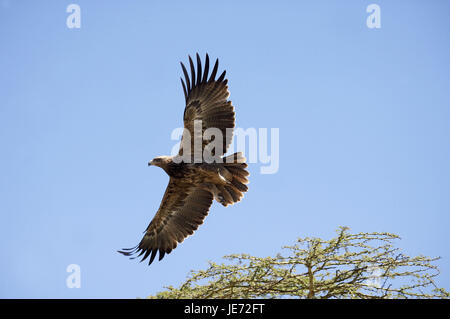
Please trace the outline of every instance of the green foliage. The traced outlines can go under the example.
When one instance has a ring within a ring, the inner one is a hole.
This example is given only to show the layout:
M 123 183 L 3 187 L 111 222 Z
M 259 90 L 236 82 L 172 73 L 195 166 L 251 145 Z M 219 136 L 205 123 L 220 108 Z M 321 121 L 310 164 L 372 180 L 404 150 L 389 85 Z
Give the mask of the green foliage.
M 196 299 L 213 298 L 448 298 L 450 294 L 435 285 L 434 279 L 439 273 L 439 269 L 432 263 L 439 259 L 422 256 L 411 257 L 401 253 L 399 248 L 394 247 L 394 241 L 399 239 L 398 235 L 387 233 L 363 233 L 351 234 L 348 228 L 340 227 L 336 237 L 326 241 L 318 238 L 299 238 L 293 246 L 283 247 L 288 254 L 278 254 L 274 257 L 256 257 L 245 254 L 240 254 L 225 256 L 227 262 L 219 264 L 211 262 L 206 270 L 192 271 L 185 282 L 178 289 L 170 286 L 166 290 L 148 298 L 192 298 Z

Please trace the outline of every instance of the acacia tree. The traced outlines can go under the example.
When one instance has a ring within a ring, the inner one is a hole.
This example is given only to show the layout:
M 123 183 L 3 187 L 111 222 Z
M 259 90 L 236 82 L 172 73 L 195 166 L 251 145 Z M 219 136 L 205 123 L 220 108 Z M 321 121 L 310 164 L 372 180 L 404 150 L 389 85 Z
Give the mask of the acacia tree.
M 206 270 L 192 271 L 185 282 L 178 289 L 170 286 L 164 291 L 148 298 L 304 298 L 448 298 L 450 294 L 443 289 L 436 286 L 434 279 L 439 273 L 438 267 L 433 264 L 439 257 L 432 258 L 420 255 L 413 257 L 407 256 L 394 246 L 394 242 L 400 237 L 390 233 L 350 233 L 348 227 L 340 227 L 337 232 L 337 236 L 329 240 L 324 240 L 317 238 L 299 238 L 294 245 L 282 247 L 287 253 L 280 253 L 273 257 L 256 257 L 245 254 L 225 255 L 226 262 L 219 264 L 211 262 Z

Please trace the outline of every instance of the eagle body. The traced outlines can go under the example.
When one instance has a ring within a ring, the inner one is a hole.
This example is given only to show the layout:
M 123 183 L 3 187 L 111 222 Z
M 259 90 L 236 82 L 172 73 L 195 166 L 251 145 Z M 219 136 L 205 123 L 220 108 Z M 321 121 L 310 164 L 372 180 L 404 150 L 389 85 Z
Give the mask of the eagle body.
M 184 131 L 181 141 L 179 153 L 175 156 L 158 156 L 149 162 L 149 166 L 157 166 L 163 169 L 169 176 L 169 182 L 159 208 L 157 212 L 145 231 L 144 237 L 137 246 L 119 252 L 127 256 L 137 255 L 131 258 L 143 256 L 141 262 L 150 256 L 149 263 L 150 265 L 159 251 L 159 260 L 174 249 L 198 228 L 205 220 L 214 199 L 224 206 L 239 202 L 247 190 L 248 177 L 249 173 L 246 169 L 245 157 L 240 152 L 225 156 L 227 149 L 231 143 L 235 118 L 234 107 L 228 99 L 229 94 L 224 72 L 216 79 L 218 67 L 218 59 L 209 75 L 209 58 L 206 53 L 204 69 L 197 53 L 197 69 L 189 56 L 191 76 L 181 62 L 186 82 L 181 79 L 186 105 L 183 113 Z M 215 161 L 205 160 L 198 161 L 198 155 L 202 159 L 205 150 L 214 138 L 202 138 L 200 149 L 195 145 L 193 136 L 198 135 L 199 130 L 202 137 L 207 130 L 212 128 L 221 133 L 216 137 L 221 147 L 215 147 L 211 153 Z
M 215 199 L 220 203 L 225 206 L 239 201 L 248 188 L 245 184 L 248 183 L 247 177 L 248 173 L 245 169 L 247 165 L 244 158 L 241 153 L 236 153 L 232 155 L 224 158 L 224 162 L 231 157 L 234 161 L 231 163 L 178 163 L 174 161 L 172 157 L 165 156 L 156 158 L 148 164 L 161 167 L 169 176 L 172 183 L 177 185 L 177 189 L 182 190 L 194 186 L 205 189 L 213 194 Z

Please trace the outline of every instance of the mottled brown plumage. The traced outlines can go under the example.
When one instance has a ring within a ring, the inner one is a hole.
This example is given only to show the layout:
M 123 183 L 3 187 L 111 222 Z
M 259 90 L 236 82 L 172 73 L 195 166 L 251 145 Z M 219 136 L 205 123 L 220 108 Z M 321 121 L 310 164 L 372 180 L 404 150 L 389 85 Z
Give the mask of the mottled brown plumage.
M 209 58 L 207 54 L 203 71 L 200 58 L 197 53 L 197 71 L 191 58 L 189 56 L 190 77 L 184 65 L 180 63 L 186 80 L 181 79 L 186 104 L 183 117 L 185 130 L 180 145 L 180 151 L 176 157 L 164 156 L 157 157 L 148 164 L 161 167 L 169 175 L 170 180 L 160 206 L 153 219 L 148 226 L 141 241 L 136 247 L 119 252 L 129 257 L 136 254 L 135 258 L 142 256 L 142 261 L 149 257 L 149 264 L 151 264 L 159 251 L 159 260 L 169 253 L 188 236 L 192 234 L 203 222 L 214 199 L 226 206 L 239 201 L 247 190 L 248 177 L 249 173 L 245 169 L 247 165 L 241 153 L 237 153 L 224 157 L 232 139 L 235 117 L 234 108 L 228 99 L 229 94 L 224 72 L 216 79 L 218 68 L 218 59 L 209 75 Z M 210 162 L 203 159 L 203 152 L 207 146 L 215 138 L 202 139 L 199 147 L 195 148 L 194 141 L 194 131 L 202 135 L 210 128 L 216 128 L 222 133 L 221 139 L 222 147 L 212 149 L 211 155 L 218 161 Z M 201 130 L 194 130 L 194 122 L 201 120 Z M 193 161 L 197 156 L 201 157 L 202 161 Z M 183 155 L 188 155 L 181 161 Z

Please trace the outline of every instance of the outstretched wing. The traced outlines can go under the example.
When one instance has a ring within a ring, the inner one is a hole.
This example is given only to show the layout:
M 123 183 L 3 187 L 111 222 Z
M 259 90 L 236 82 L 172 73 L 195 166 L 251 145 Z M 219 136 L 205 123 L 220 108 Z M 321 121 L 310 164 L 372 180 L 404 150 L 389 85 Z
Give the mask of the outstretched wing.
M 180 181 L 171 178 L 164 195 L 159 209 L 147 228 L 144 236 L 140 242 L 136 247 L 119 252 L 127 256 L 138 254 L 135 258 L 144 255 L 141 261 L 145 260 L 150 255 L 149 265 L 152 263 L 159 250 L 159 260 L 176 248 L 177 244 L 182 242 L 187 236 L 192 235 L 195 230 L 201 225 L 208 212 L 213 200 L 213 194 L 207 190 L 191 185 L 180 185 Z
M 204 157 L 197 157 L 202 155 L 206 145 L 213 141 L 215 145 L 220 145 L 211 150 L 211 155 L 218 156 L 225 154 L 232 140 L 235 121 L 234 107 L 228 99 L 229 95 L 225 70 L 216 80 L 216 76 L 218 69 L 218 58 L 209 76 L 209 57 L 207 53 L 203 70 L 199 55 L 197 53 L 197 70 L 195 70 L 194 63 L 189 55 L 189 61 L 191 74 L 190 77 L 184 65 L 180 61 L 186 81 L 181 78 L 186 104 L 184 112 L 184 125 L 185 129 L 180 146 L 179 156 L 183 155 L 183 152 L 190 152 L 185 158 L 189 158 L 193 163 L 193 158 L 202 158 Z M 214 135 L 207 139 L 202 138 L 205 131 L 210 128 L 215 128 L 222 134 L 217 141 L 214 131 L 210 130 Z M 199 138 L 201 142 L 197 142 L 201 147 L 194 148 L 194 139 Z M 198 123 L 197 128 L 194 133 L 194 126 L 196 121 L 201 121 L 201 128 Z M 200 155 L 198 151 L 202 152 Z

